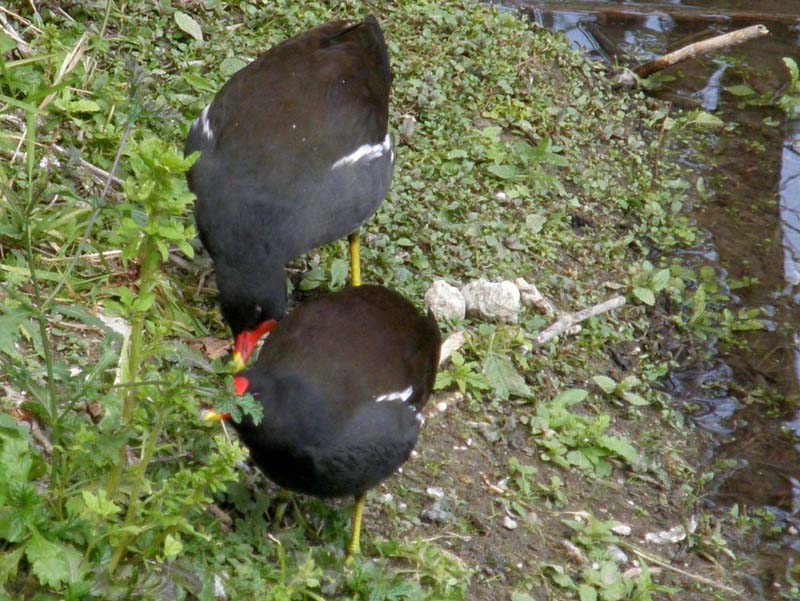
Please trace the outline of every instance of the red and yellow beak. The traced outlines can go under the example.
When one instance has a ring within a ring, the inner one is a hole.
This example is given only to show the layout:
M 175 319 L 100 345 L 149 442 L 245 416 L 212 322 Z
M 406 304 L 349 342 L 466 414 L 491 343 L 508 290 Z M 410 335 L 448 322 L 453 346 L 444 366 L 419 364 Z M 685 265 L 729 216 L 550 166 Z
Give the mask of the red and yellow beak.
M 201 420 L 206 423 L 216 423 L 229 420 L 231 416 L 229 413 L 220 413 L 212 409 L 204 409 L 201 413 Z
M 200 418 L 204 423 L 215 423 L 227 421 L 231 419 L 231 413 L 222 413 L 210 408 L 205 408 L 201 410 Z M 248 379 L 244 376 L 234 376 L 234 391 L 237 396 L 241 396 L 246 393 L 250 383 Z
M 235 337 L 234 350 L 231 362 L 235 372 L 245 369 L 247 362 L 254 351 L 260 339 L 272 331 L 277 325 L 276 320 L 266 320 L 253 330 L 241 332 Z

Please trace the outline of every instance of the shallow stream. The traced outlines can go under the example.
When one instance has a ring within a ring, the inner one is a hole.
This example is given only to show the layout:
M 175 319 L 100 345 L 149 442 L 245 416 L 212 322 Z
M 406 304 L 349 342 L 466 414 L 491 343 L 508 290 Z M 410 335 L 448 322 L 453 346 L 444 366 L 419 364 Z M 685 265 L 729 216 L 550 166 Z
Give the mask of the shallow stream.
M 757 563 L 760 577 L 749 583 L 753 598 L 786 598 L 789 587 L 800 579 L 800 302 L 800 121 L 791 121 L 775 107 L 757 106 L 741 93 L 746 85 L 758 95 L 780 91 L 789 82 L 783 56 L 800 60 L 800 0 L 673 0 L 669 1 L 528 0 L 504 3 L 519 9 L 542 26 L 565 33 L 571 43 L 584 49 L 591 57 L 613 66 L 619 63 L 631 67 L 701 39 L 757 23 L 767 25 L 770 35 L 734 48 L 672 66 L 661 75 L 675 78 L 653 94 L 672 101 L 677 109 L 703 108 L 736 127 L 717 128 L 709 137 L 706 152 L 686 151 L 681 158 L 705 184 L 702 200 L 697 203 L 693 215 L 706 237 L 689 252 L 693 263 L 713 267 L 721 285 L 731 296 L 730 310 L 758 309 L 765 329 L 742 333 L 742 348 L 711 349 L 710 357 L 693 361 L 671 375 L 667 385 L 672 396 L 698 426 L 709 433 L 708 462 L 718 468 L 707 502 L 723 507 L 736 504 L 766 510 L 779 527 L 763 535 L 756 549 L 735 549 L 740 558 Z

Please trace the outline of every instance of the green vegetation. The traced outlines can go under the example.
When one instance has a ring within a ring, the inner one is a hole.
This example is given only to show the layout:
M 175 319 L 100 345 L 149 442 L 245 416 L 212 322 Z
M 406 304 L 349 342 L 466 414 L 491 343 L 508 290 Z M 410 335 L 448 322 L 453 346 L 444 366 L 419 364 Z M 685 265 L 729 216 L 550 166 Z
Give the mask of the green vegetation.
M 203 352 L 203 336 L 228 337 L 206 280 L 208 263 L 197 250 L 183 174 L 192 162 L 179 152 L 189 123 L 230 75 L 268 46 L 327 19 L 364 17 L 361 3 L 207 1 L 188 3 L 73 3 L 69 9 L 15 2 L 3 16 L 21 32 L 21 41 L 0 32 L 0 387 L 0 599 L 214 598 L 220 586 L 231 599 L 312 599 L 427 600 L 510 598 L 650 599 L 671 588 L 712 592 L 733 578 L 717 568 L 732 559 L 720 541 L 681 559 L 682 570 L 712 575 L 693 580 L 644 560 L 637 567 L 617 565 L 611 555 L 611 519 L 633 525 L 637 535 L 687 522 L 694 511 L 703 475 L 694 466 L 692 438 L 657 387 L 679 348 L 704 335 L 735 337 L 736 329 L 759 326 L 752 316 L 726 314 L 712 275 L 655 257 L 693 242 L 696 234 L 683 209 L 695 189 L 661 159 L 669 150 L 662 137 L 715 125 L 703 112 L 672 117 L 650 100 L 613 92 L 600 69 L 569 50 L 564 40 L 472 2 L 393 1 L 374 8 L 387 33 L 395 75 L 392 122 L 398 160 L 391 196 L 364 230 L 364 280 L 394 287 L 419 302 L 432 279 L 527 278 L 564 310 L 577 310 L 624 293 L 628 306 L 584 322 L 582 330 L 535 349 L 534 336 L 551 320 L 528 309 L 518 324 L 449 324 L 468 331 L 467 344 L 438 376 L 437 388 L 454 401 L 444 414 L 432 410 L 417 458 L 368 500 L 363 560 L 345 570 L 342 562 L 349 517 L 345 508 L 306 498 L 298 502 L 305 521 L 269 530 L 270 487 L 260 475 L 239 467 L 247 452 L 197 418 L 202 404 L 253 412 L 232 396 L 225 361 Z M 295 295 L 313 294 L 345 285 L 342 242 L 296 261 Z M 449 519 L 422 524 L 431 486 L 445 490 Z M 716 518 L 707 516 L 694 538 L 721 536 Z

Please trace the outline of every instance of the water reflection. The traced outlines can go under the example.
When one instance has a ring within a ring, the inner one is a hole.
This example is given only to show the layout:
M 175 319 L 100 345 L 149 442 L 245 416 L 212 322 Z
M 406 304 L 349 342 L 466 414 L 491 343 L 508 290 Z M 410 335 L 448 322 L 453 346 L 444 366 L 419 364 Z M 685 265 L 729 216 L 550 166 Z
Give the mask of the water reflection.
M 780 209 L 783 228 L 783 243 L 785 256 L 784 263 L 784 272 L 787 285 L 794 286 L 800 284 L 800 121 L 795 121 L 790 124 L 782 155 L 780 192 Z

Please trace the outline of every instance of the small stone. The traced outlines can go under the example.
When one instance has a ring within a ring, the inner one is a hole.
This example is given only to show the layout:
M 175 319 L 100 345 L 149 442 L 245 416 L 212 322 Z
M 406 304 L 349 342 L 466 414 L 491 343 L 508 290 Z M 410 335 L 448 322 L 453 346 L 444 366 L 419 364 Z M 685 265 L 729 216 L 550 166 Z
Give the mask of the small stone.
M 446 411 L 448 406 L 447 402 L 443 401 L 439 401 L 436 405 L 437 410 L 441 413 L 445 412 Z
M 443 280 L 435 280 L 426 293 L 424 298 L 426 305 L 433 313 L 437 320 L 454 319 L 464 319 L 466 310 L 466 302 L 460 291 Z
M 518 527 L 518 523 L 515 520 L 508 516 L 505 516 L 503 520 L 503 525 L 506 529 L 510 530 L 514 530 Z
M 609 545 L 608 550 L 609 555 L 614 562 L 618 564 L 623 565 L 627 563 L 629 559 L 626 553 L 621 549 L 617 546 L 612 544 L 613 545 Z
M 407 114 L 402 116 L 402 121 L 398 130 L 402 143 L 408 144 L 414 133 L 417 121 L 413 115 Z
M 436 499 L 440 499 L 444 497 L 444 492 L 442 488 L 438 487 L 428 487 L 425 492 L 431 497 Z
M 678 543 L 686 538 L 686 530 L 681 526 L 676 526 L 668 530 L 650 533 L 646 533 L 645 538 L 646 541 L 653 544 L 660 545 L 672 543 Z
M 431 505 L 422 511 L 419 517 L 422 522 L 435 525 L 442 526 L 452 522 L 454 518 L 453 514 L 444 508 L 441 500 L 437 500 Z
M 629 536 L 632 531 L 631 527 L 628 525 L 619 523 L 611 528 L 612 532 L 620 536 Z
M 480 279 L 465 286 L 460 290 L 465 300 L 467 313 L 485 320 L 496 320 L 515 323 L 521 310 L 520 293 L 517 287 L 510 281 L 503 281 L 498 283 L 490 282 L 484 279 Z
M 528 283 L 524 278 L 517 278 L 514 282 L 520 293 L 521 301 L 524 306 L 531 307 L 537 310 L 541 313 L 549 317 L 553 317 L 557 314 L 557 310 L 555 306 L 550 300 L 546 299 L 534 284 Z

